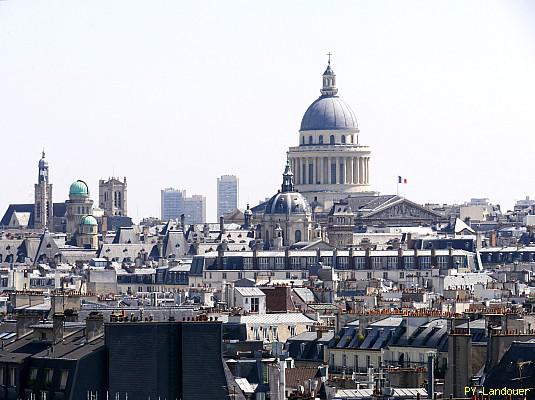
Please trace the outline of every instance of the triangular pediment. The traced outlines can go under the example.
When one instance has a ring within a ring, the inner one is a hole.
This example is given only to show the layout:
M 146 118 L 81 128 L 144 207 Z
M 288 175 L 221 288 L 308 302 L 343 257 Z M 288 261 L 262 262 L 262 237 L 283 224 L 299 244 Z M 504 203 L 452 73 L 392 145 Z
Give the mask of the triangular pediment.
M 367 213 L 362 217 L 367 218 L 382 218 L 389 219 L 387 218 L 406 219 L 428 219 L 435 220 L 445 218 L 442 214 L 436 212 L 428 209 L 416 203 L 400 197 L 395 201 L 379 207 Z

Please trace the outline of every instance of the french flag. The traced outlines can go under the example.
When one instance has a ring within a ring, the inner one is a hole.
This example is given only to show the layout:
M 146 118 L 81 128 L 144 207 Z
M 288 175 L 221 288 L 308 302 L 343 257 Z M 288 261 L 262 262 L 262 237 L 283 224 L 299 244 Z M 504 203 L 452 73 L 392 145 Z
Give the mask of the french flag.
M 402 177 L 403 176 L 398 176 L 398 184 L 407 184 L 407 179 Z

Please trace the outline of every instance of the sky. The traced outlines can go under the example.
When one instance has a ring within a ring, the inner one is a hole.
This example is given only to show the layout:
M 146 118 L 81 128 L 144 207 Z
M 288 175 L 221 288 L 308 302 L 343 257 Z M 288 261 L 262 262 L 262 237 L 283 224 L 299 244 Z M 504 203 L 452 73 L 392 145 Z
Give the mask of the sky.
M 253 205 L 275 193 L 281 184 L 287 148 L 298 144 L 299 125 L 306 108 L 318 97 L 328 52 L 332 52 L 332 66 L 337 75 L 339 94 L 354 110 L 360 127 L 359 143 L 371 146 L 371 188 L 385 194 L 395 193 L 399 174 L 409 181 L 400 188 L 400 194 L 419 203 L 462 203 L 473 197 L 486 197 L 503 208 L 511 208 L 516 200 L 535 195 L 533 164 L 535 145 L 535 3 L 531 0 L 432 1 L 336 0 L 205 1 L 69 0 L 27 1 L 0 0 L 0 214 L 11 203 L 33 202 L 33 186 L 37 179 L 37 164 L 43 147 L 49 162 L 55 202 L 67 200 L 69 184 L 78 178 L 87 181 L 93 199 L 98 201 L 98 179 L 127 176 L 129 214 L 135 219 L 160 215 L 160 190 L 168 186 L 207 196 L 208 219 L 216 218 L 216 179 L 223 174 L 236 174 L 240 180 L 240 206 Z

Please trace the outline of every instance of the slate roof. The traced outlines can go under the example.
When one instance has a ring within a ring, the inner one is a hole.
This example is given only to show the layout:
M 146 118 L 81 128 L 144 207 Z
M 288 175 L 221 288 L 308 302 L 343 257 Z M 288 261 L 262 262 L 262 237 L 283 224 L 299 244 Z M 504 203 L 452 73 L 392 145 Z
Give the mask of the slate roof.
M 378 350 L 385 348 L 391 344 L 397 342 L 406 329 L 402 318 L 398 317 L 389 317 L 368 325 L 364 339 L 359 336 L 359 327 L 355 325 L 348 325 L 342 329 L 339 335 L 341 339 L 332 341 L 329 347 L 342 349 L 343 348 L 357 349 Z
M 0 226 L 8 226 L 12 216 L 14 212 L 23 213 L 30 213 L 30 216 L 28 224 L 29 227 L 32 228 L 34 224 L 34 204 L 33 203 L 29 204 L 10 204 L 7 209 L 0 221 Z M 65 203 L 53 203 L 53 216 L 58 217 L 65 217 L 66 207 Z
M 372 399 L 373 389 L 338 389 L 334 398 L 335 399 L 351 400 L 356 399 Z M 420 388 L 393 388 L 394 392 L 392 398 L 407 399 L 416 399 L 419 393 L 421 399 L 427 398 L 427 390 Z
M 526 388 L 533 387 L 533 382 L 535 382 L 535 339 L 524 342 L 513 342 L 509 348 L 505 353 L 498 364 L 491 369 L 486 376 L 484 382 L 484 387 L 488 389 L 491 388 L 501 388 L 505 387 L 512 388 Z M 535 399 L 535 391 L 531 390 L 527 397 L 529 399 Z M 522 379 L 520 379 L 520 365 Z

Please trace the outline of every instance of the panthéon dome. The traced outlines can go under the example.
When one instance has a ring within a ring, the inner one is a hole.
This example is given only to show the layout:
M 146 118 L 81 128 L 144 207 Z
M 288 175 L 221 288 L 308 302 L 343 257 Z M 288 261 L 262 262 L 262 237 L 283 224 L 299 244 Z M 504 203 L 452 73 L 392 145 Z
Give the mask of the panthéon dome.
M 347 103 L 337 96 L 338 90 L 336 86 L 336 76 L 330 65 L 330 60 L 329 64 L 323 75 L 323 85 L 321 91 L 321 96 L 310 105 L 303 116 L 301 123 L 300 131 L 333 130 L 353 130 L 358 131 L 358 127 L 356 118 L 353 112 Z

